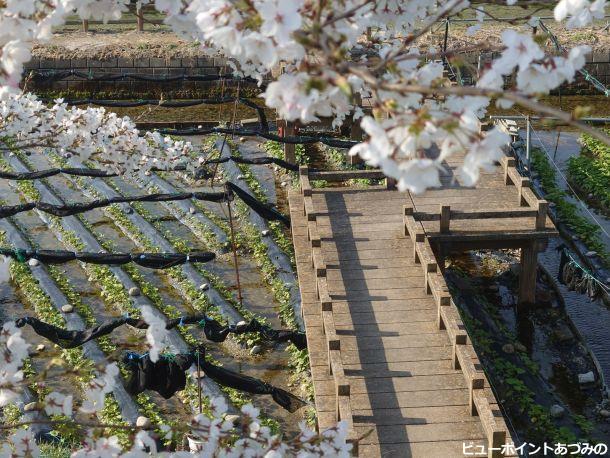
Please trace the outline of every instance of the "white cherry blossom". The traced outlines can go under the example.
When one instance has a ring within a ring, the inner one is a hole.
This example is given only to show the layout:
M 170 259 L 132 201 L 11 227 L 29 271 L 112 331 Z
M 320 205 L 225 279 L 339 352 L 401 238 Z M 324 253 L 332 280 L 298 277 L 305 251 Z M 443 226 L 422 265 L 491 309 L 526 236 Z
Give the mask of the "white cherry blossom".
M 166 328 L 166 323 L 159 315 L 154 312 L 150 306 L 143 306 L 141 309 L 142 318 L 148 325 L 146 336 L 149 347 L 149 356 L 151 361 L 154 362 L 158 361 L 160 355 L 165 349 L 167 345 L 169 334 L 169 332 Z
M 45 411 L 49 416 L 54 415 L 61 415 L 71 417 L 72 415 L 73 396 L 69 395 L 67 396 L 57 392 L 52 392 L 47 394 L 44 401 L 45 403 Z

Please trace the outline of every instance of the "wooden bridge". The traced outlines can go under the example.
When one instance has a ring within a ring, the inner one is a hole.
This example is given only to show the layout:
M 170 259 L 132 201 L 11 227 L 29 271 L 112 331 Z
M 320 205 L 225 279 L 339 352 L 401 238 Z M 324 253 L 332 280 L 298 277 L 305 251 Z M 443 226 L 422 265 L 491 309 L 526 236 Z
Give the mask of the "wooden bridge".
M 476 188 L 462 186 L 455 170 L 463 157 L 445 164 L 447 171 L 442 177 L 442 187 L 417 196 L 392 190 L 391 186 L 345 187 L 345 181 L 355 178 L 384 178 L 379 171 L 339 171 L 313 172 L 304 167 L 300 171 L 300 191 L 291 191 L 289 199 L 299 281 L 309 349 L 319 427 L 323 429 L 342 419 L 350 425 L 350 438 L 362 456 L 464 457 L 464 443 L 471 454 L 484 445 L 490 456 L 515 456 L 502 453 L 501 445 L 512 443 L 511 435 L 443 277 L 444 257 L 451 252 L 475 249 L 521 248 L 520 304 L 534 303 L 537 252 L 556 230 L 546 215 L 548 204 L 534 196 L 527 179 L 520 176 L 512 158 L 503 158 L 503 168 L 483 174 Z M 318 179 L 336 185 L 322 188 L 312 186 Z

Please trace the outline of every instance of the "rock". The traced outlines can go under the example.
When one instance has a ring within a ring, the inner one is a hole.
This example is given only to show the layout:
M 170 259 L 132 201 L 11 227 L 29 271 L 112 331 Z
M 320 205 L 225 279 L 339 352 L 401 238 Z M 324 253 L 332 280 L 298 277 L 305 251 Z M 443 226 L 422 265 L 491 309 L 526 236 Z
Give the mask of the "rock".
M 244 175 L 241 175 L 241 174 L 237 176 L 237 180 L 243 180 L 245 179 Z
M 609 418 L 610 416 L 610 410 L 605 409 L 601 409 L 599 412 L 599 415 L 605 418 Z
M 74 311 L 74 307 L 70 304 L 66 304 L 61 307 L 61 311 L 64 313 L 71 313 Z
M 244 328 L 244 327 L 248 326 L 248 324 L 247 322 L 242 320 L 237 323 L 236 322 L 235 328 L 239 330 L 240 329 Z
M 502 349 L 505 353 L 510 354 L 514 353 L 515 349 L 515 348 L 512 344 L 508 343 L 509 344 L 504 344 L 502 347 Z
M 34 411 L 39 410 L 39 407 L 37 402 L 31 402 L 29 403 L 24 405 L 23 410 L 25 412 L 30 412 Z
M 261 235 L 265 237 L 269 235 L 269 230 L 262 230 L 261 233 Z
M 189 213 L 191 214 L 195 214 L 196 213 L 196 209 L 194 207 L 190 207 L 189 209 Z
M 514 346 L 515 350 L 522 352 L 527 352 L 527 348 L 522 343 L 517 341 L 517 342 L 514 343 Z
M 227 421 L 235 425 L 239 424 L 241 422 L 241 418 L 239 415 L 231 414 L 227 414 L 225 417 L 225 421 Z
M 147 429 L 151 427 L 152 423 L 150 419 L 144 416 L 139 416 L 136 421 L 136 426 L 140 428 Z
M 539 290 L 538 292 L 537 290 L 536 298 L 537 302 L 544 303 L 542 304 L 547 304 L 551 302 L 552 298 L 550 291 L 546 290 Z
M 132 207 L 128 206 L 127 205 L 124 209 L 124 212 L 129 215 L 134 213 L 134 211 Z
M 553 404 L 550 409 L 550 413 L 551 417 L 555 418 L 559 418 L 563 416 L 565 409 L 561 406 L 557 404 Z
M 144 173 L 145 176 L 151 176 L 151 172 L 148 170 L 147 169 Z
M 252 355 L 257 355 L 261 353 L 262 352 L 262 348 L 260 345 L 256 345 L 251 348 L 250 353 Z
M 609 277 L 605 280 L 606 284 L 610 285 L 610 277 Z
M 195 379 L 203 379 L 205 376 L 205 372 L 203 371 L 204 370 L 194 371 L 193 375 Z
M 587 197 L 589 198 L 587 199 L 591 199 L 595 196 L 591 193 L 589 193 Z
M 554 208 L 556 207 L 556 203 L 554 202 L 549 202 L 549 206 L 550 208 Z
M 577 241 L 579 240 L 579 237 L 575 235 L 573 235 L 572 238 L 572 240 Z
M 246 141 L 246 138 L 242 136 L 242 137 L 239 138 L 239 141 L 243 143 L 244 142 Z
M 40 344 L 36 347 L 36 351 L 40 352 L 45 350 L 45 348 L 46 348 L 44 344 Z
M 593 383 L 595 382 L 595 377 L 594 372 L 590 371 L 582 374 L 578 374 L 578 380 L 580 384 L 584 384 Z
M 588 251 L 586 254 L 587 257 L 592 257 L 597 256 L 597 252 L 595 251 Z
M 288 184 L 288 182 L 284 181 L 280 183 L 281 188 L 282 187 L 286 187 Z
M 554 330 L 552 334 L 552 336 L 556 341 L 561 342 L 568 342 L 573 340 L 574 338 L 573 334 L 570 329 L 565 326 L 560 326 L 560 327 Z
M 30 259 L 28 262 L 28 264 L 32 267 L 34 267 L 39 266 L 40 262 L 36 259 Z
M 128 292 L 130 297 L 136 297 L 141 295 L 141 292 L 139 288 L 137 287 L 131 287 Z
M 210 287 L 209 284 L 205 283 L 201 285 L 200 285 L 199 289 L 202 291 L 206 291 L 209 290 Z

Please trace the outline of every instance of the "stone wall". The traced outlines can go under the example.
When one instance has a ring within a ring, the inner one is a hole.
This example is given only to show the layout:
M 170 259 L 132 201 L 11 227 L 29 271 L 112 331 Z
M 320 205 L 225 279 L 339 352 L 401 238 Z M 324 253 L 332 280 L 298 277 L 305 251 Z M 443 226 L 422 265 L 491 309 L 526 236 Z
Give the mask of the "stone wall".
M 193 81 L 152 82 L 129 79 L 121 79 L 113 81 L 93 81 L 70 75 L 62 80 L 47 79 L 37 76 L 27 78 L 30 70 L 48 71 L 53 70 L 77 70 L 85 72 L 116 74 L 127 73 L 138 73 L 150 76 L 215 75 L 226 72 L 226 59 L 217 57 L 175 58 L 170 59 L 149 57 L 143 58 L 111 58 L 106 60 L 88 59 L 47 59 L 34 57 L 26 66 L 23 83 L 27 89 L 42 94 L 62 94 L 81 97 L 106 95 L 116 97 L 156 97 L 160 95 L 200 97 L 220 89 L 221 82 L 215 81 L 211 82 Z M 224 85 L 232 86 L 234 83 L 225 80 Z
M 26 66 L 26 88 L 42 95 L 62 95 L 68 97 L 154 98 L 162 96 L 166 98 L 181 98 L 214 96 L 227 89 L 235 86 L 236 82 L 228 81 L 203 82 L 199 81 L 151 82 L 128 79 L 112 81 L 92 81 L 73 76 L 60 80 L 46 80 L 40 77 L 27 79 L 28 70 L 67 70 L 72 69 L 87 72 L 116 74 L 125 73 L 138 73 L 156 76 L 201 75 L 216 75 L 226 70 L 226 59 L 221 57 L 173 58 L 168 59 L 151 57 L 141 58 L 111 58 L 106 60 L 88 59 L 47 59 L 34 57 Z M 610 88 L 610 52 L 592 52 L 588 57 L 585 69 L 605 86 Z M 561 88 L 563 93 L 588 94 L 596 95 L 601 94 L 579 74 L 574 82 Z M 461 56 L 469 65 L 471 69 L 476 68 L 479 63 L 479 55 L 470 53 Z M 486 53 L 481 56 L 481 64 L 490 63 L 496 55 L 490 53 Z M 472 81 L 468 68 L 463 68 L 462 73 L 463 78 L 467 85 Z

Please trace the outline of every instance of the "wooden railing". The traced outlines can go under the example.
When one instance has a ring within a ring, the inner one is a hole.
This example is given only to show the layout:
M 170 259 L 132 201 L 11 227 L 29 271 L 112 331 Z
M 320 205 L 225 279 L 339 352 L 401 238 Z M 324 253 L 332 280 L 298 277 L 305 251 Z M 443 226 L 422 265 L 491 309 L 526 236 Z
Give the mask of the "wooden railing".
M 411 209 L 413 218 L 417 221 L 423 222 L 432 221 L 439 221 L 439 233 L 444 234 L 450 233 L 451 220 L 497 219 L 520 218 L 534 218 L 534 230 L 539 231 L 545 230 L 549 205 L 547 201 L 537 197 L 531 189 L 531 182 L 529 178 L 521 176 L 515 166 L 515 158 L 505 157 L 501 161 L 504 171 L 504 180 L 506 185 L 516 185 L 518 193 L 518 206 L 511 208 L 501 208 L 485 210 L 452 210 L 450 206 L 441 204 L 438 212 L 424 212 Z
M 488 439 L 489 457 L 494 457 L 508 456 L 502 454 L 501 449 L 509 437 L 508 430 L 501 415 L 499 415 L 499 408 L 475 351 L 469 338 L 456 306 L 452 299 L 446 283 L 437 263 L 436 258 L 420 222 L 415 217 L 415 213 L 412 206 L 404 205 L 404 224 L 405 236 L 410 237 L 413 243 L 413 251 L 414 261 L 422 266 L 424 274 L 424 282 L 422 286 L 426 292 L 434 297 L 438 312 L 438 328 L 446 330 L 453 348 L 452 355 L 452 364 L 455 369 L 461 369 L 468 385 L 469 395 L 469 407 L 471 414 L 479 416 Z
M 118 24 L 134 24 L 136 31 L 140 32 L 144 30 L 144 23 L 146 22 L 157 25 L 163 25 L 164 23 L 163 19 L 155 18 L 151 18 L 145 19 L 145 13 L 154 14 L 156 11 L 153 5 L 145 5 L 141 8 L 135 7 L 134 13 L 135 19 L 123 19 L 107 21 L 106 22 L 83 19 L 84 20 L 68 19 L 65 23 L 65 25 L 77 25 L 81 24 L 83 32 L 89 32 L 89 26 L 93 24 L 102 24 L 105 26 L 111 24 L 115 25 Z
M 320 303 L 320 311 L 328 352 L 329 372 L 334 381 L 336 401 L 335 416 L 335 421 L 345 421 L 348 426 L 348 442 L 352 443 L 354 456 L 358 453 L 357 447 L 358 445 L 356 435 L 353 426 L 353 419 L 350 398 L 350 385 L 345 375 L 343 365 L 341 353 L 341 342 L 337 335 L 333 311 L 333 302 L 329 293 L 327 278 L 327 269 L 322 249 L 317 222 L 317 215 L 314 209 L 312 198 L 312 191 L 308 167 L 302 166 L 299 171 L 301 191 L 304 203 L 304 214 L 307 218 L 308 234 L 308 239 L 311 245 L 311 260 L 315 275 L 317 296 Z

